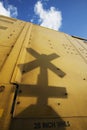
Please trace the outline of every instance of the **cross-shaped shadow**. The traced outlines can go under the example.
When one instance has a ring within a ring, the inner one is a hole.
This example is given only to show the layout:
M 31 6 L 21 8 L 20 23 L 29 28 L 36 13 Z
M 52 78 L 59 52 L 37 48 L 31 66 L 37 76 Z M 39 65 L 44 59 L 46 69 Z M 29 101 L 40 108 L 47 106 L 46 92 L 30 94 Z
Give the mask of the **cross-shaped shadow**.
M 18 65 L 20 69 L 21 73 L 22 73 L 21 67 L 24 70 L 23 73 L 24 74 L 31 71 L 32 70 L 38 67 L 40 67 L 40 74 L 38 76 L 38 80 L 36 85 L 28 84 L 30 85 L 20 85 L 20 88 L 22 91 L 23 92 L 18 95 L 21 97 L 37 97 L 37 103 L 34 105 L 32 104 L 21 112 L 18 116 L 17 114 L 17 118 L 40 118 L 42 117 L 47 118 L 58 117 L 59 121 L 62 122 L 63 122 L 62 118 L 54 111 L 52 107 L 48 105 L 48 98 L 67 98 L 67 95 L 65 95 L 66 91 L 66 88 L 61 86 L 48 86 L 48 72 L 47 70 L 48 68 L 54 73 L 62 79 L 66 74 L 62 70 L 58 68 L 49 61 L 55 60 L 54 59 L 59 57 L 58 55 L 54 53 L 49 55 L 44 54 L 40 54 L 36 52 L 36 51 L 31 48 L 27 48 L 27 52 L 35 57 L 36 59 L 28 63 L 22 64 L 23 65 Z M 63 126 L 64 127 L 60 126 L 62 127 L 61 130 L 65 130 L 65 127 Z M 19 124 L 21 125 L 20 122 Z
M 45 72 L 47 76 L 47 70 L 48 68 L 52 71 L 57 75 L 62 78 L 63 77 L 65 76 L 65 73 L 61 70 L 55 66 L 51 63 L 49 62 L 59 57 L 58 55 L 54 53 L 49 55 L 44 54 L 40 54 L 36 52 L 36 51 L 31 48 L 27 48 L 27 52 L 29 53 L 37 59 L 31 62 L 27 63 L 26 63 L 20 66 L 20 67 L 23 66 L 25 67 L 23 67 L 25 72 L 25 73 L 30 71 L 38 67 L 40 67 L 41 71 L 42 76 L 41 74 L 42 78 L 43 76 L 43 75 Z M 47 79 L 46 80 L 44 79 L 46 83 Z
M 38 78 L 37 85 L 28 85 L 28 89 L 27 91 L 27 86 L 24 91 L 23 89 L 24 92 L 22 94 L 22 96 L 25 96 L 38 97 L 37 104 L 38 105 L 46 105 L 47 103 L 47 101 L 49 97 L 58 98 L 65 98 L 65 96 L 63 96 L 66 91 L 65 87 L 60 87 L 48 86 L 48 74 L 47 70 L 48 68 L 61 78 L 63 78 L 65 75 L 65 73 L 60 69 L 55 66 L 51 63 L 49 62 L 52 60 L 59 57 L 58 55 L 53 53 L 53 54 L 48 55 L 42 54 L 41 55 L 35 51 L 31 48 L 27 48 L 27 52 L 34 56 L 36 59 L 34 61 L 27 63 L 23 64 L 24 67 L 21 68 L 24 68 L 24 73 L 28 72 L 38 67 L 40 67 L 40 75 L 39 73 Z M 21 66 L 20 64 L 19 66 Z M 23 85 L 25 86 L 27 85 Z

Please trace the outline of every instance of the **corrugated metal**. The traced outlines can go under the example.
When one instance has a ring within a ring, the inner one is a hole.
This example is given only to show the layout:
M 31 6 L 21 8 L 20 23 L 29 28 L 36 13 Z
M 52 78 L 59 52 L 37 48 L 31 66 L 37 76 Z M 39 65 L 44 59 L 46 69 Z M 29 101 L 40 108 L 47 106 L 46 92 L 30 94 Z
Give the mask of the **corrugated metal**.
M 31 23 L 22 22 L 18 20 L 14 20 L 14 26 L 8 23 L 8 29 L 4 30 L 1 36 L 0 47 L 1 51 L 0 55 L 0 62 L 1 60 L 0 67 L 1 67 L 0 74 L 0 84 L 14 84 L 18 86 L 15 100 L 13 104 L 14 111 L 13 112 L 13 118 L 12 118 L 10 130 L 17 130 L 21 129 L 22 130 L 29 129 L 33 130 L 36 129 L 40 130 L 46 129 L 46 130 L 50 129 L 55 130 L 59 129 L 60 130 L 73 130 L 77 129 L 82 130 L 87 130 L 87 109 L 86 111 L 87 103 L 87 46 L 84 42 L 84 39 L 80 39 L 76 37 L 71 37 L 70 35 L 35 25 Z M 3 33 L 5 34 L 5 38 L 2 37 Z M 16 32 L 12 33 L 14 29 Z M 2 50 L 3 47 L 3 52 Z M 1 112 L 2 114 L 2 109 Z

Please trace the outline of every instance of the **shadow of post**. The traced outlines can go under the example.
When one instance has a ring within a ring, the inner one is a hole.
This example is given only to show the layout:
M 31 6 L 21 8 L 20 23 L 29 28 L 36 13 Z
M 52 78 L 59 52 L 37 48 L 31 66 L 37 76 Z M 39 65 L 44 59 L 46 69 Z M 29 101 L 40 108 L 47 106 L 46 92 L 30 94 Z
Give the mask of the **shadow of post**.
M 52 60 L 59 57 L 59 56 L 53 53 L 54 54 L 47 55 L 43 54 L 41 55 L 32 49 L 30 48 L 26 50 L 28 51 L 27 52 L 34 56 L 36 59 L 33 61 L 28 63 L 22 64 L 24 65 L 19 65 L 19 68 L 22 68 L 24 69 L 24 73 L 28 72 L 34 69 L 39 66 L 40 68 L 40 73 L 38 76 L 38 80 L 36 85 L 28 84 L 30 85 L 18 85 L 21 87 L 19 87 L 22 91 L 22 93 L 17 96 L 22 97 L 37 97 L 37 102 L 36 104 L 32 104 L 30 105 L 22 111 L 22 112 L 12 119 L 10 130 L 23 130 L 28 129 L 32 130 L 37 129 L 42 129 L 40 130 L 47 129 L 47 130 L 50 128 L 53 130 L 65 130 L 68 125 L 60 116 L 59 114 L 55 112 L 55 111 L 52 107 L 48 105 L 48 98 L 67 98 L 67 95 L 65 95 L 66 91 L 66 88 L 64 87 L 52 86 L 48 86 L 48 74 L 47 70 L 48 68 L 57 75 L 61 78 L 62 78 L 65 76 L 65 72 L 58 68 L 50 62 Z M 22 74 L 22 70 L 20 69 L 21 71 Z

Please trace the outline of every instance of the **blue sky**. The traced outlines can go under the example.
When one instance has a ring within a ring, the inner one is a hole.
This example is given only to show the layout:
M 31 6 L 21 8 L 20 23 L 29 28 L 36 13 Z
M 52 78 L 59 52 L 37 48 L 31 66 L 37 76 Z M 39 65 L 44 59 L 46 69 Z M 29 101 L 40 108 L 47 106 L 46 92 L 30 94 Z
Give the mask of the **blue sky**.
M 73 35 L 85 38 L 87 39 L 87 0 L 0 0 L 0 14 L 2 14 L 10 17 L 14 17 L 20 19 L 20 20 L 29 21 L 39 25 L 54 29 L 55 30 L 61 31 L 67 33 L 71 35 Z

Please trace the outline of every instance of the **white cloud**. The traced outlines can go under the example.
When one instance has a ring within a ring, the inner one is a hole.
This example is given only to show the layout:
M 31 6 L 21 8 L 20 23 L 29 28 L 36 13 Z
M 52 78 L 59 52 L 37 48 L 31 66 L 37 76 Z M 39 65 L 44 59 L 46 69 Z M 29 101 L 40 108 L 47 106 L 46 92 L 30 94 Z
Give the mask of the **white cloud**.
M 0 2 L 0 15 L 10 16 L 10 12 L 6 9 L 4 7 L 2 2 Z
M 47 27 L 55 30 L 59 30 L 60 26 L 61 28 L 62 22 L 62 15 L 60 11 L 59 11 L 54 7 L 50 7 L 50 9 L 49 10 L 45 10 L 43 7 L 43 3 L 42 5 L 41 1 L 38 1 L 35 5 L 34 10 L 35 14 L 39 16 L 38 23 L 40 23 L 41 26 Z
M 30 22 L 34 22 L 34 19 L 31 19 Z
M 8 5 L 8 7 L 6 8 L 4 7 L 3 2 L 0 2 L 0 15 L 2 15 L 10 17 L 17 17 L 18 16 L 18 12 L 16 7 L 12 5 Z
M 18 15 L 17 7 L 15 7 L 12 5 L 8 5 L 8 11 L 10 12 L 10 16 L 13 17 L 17 17 Z

